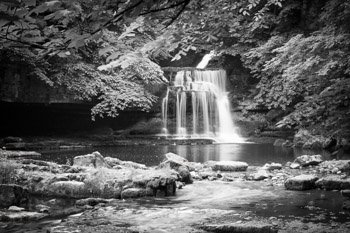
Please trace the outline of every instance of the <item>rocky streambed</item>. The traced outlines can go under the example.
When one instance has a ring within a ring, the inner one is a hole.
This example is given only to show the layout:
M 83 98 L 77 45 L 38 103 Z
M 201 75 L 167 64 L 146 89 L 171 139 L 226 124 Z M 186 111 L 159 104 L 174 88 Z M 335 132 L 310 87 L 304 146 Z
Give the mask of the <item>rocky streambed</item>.
M 73 166 L 23 158 L 3 153 L 0 162 L 2 177 L 0 192 L 0 232 L 7 232 L 144 232 L 350 232 L 350 209 L 349 199 L 350 187 L 350 161 L 346 160 L 323 161 L 320 155 L 304 155 L 286 164 L 272 163 L 261 166 L 249 166 L 246 162 L 230 161 L 209 161 L 203 164 L 188 161 L 181 157 L 171 153 L 164 155 L 164 160 L 158 167 L 149 167 L 136 163 L 103 156 L 97 152 L 91 154 L 75 157 Z

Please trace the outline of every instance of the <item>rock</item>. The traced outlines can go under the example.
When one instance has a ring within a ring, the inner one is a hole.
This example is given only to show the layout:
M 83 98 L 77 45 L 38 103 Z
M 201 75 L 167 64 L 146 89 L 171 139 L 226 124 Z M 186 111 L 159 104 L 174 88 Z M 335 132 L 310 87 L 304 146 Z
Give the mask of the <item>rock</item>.
M 43 218 L 47 216 L 47 214 L 40 213 L 34 212 L 25 211 L 17 212 L 1 212 L 0 210 L 0 221 L 35 221 Z
M 286 180 L 285 185 L 286 189 L 291 190 L 307 190 L 315 188 L 315 183 L 318 179 L 319 178 L 313 175 L 300 175 L 298 176 L 287 179 L 287 182 Z
M 186 166 L 180 166 L 177 170 L 181 178 L 180 181 L 186 183 L 186 184 L 190 184 L 194 182 L 193 181 L 191 174 L 189 170 Z
M 347 197 L 349 197 L 350 199 L 350 189 L 346 189 L 341 191 L 342 196 Z
M 350 201 L 344 201 L 342 207 L 342 209 L 346 210 L 350 210 Z
M 295 162 L 292 163 L 288 166 L 292 169 L 297 169 L 301 167 L 302 166 L 298 163 L 293 163 Z
M 13 142 L 11 143 L 7 143 L 3 146 L 8 150 L 25 150 L 26 148 L 26 143 L 22 142 Z
M 304 155 L 297 157 L 294 162 L 295 163 L 297 163 L 304 167 L 307 166 L 313 165 L 317 165 L 323 162 L 322 157 L 321 155 Z
M 7 207 L 7 206 L 16 205 L 27 204 L 29 195 L 28 190 L 18 185 L 12 184 L 0 184 L 0 206 Z
M 40 153 L 33 151 L 12 151 L 4 150 L 0 150 L 0 157 L 2 156 L 8 158 L 26 157 L 28 156 L 33 157 L 40 157 L 41 155 Z
M 341 190 L 350 189 L 350 178 L 341 179 L 339 176 L 335 175 L 332 175 L 321 178 L 316 183 L 316 187 L 328 190 Z
M 279 163 L 274 163 L 268 164 L 268 163 L 266 164 L 261 168 L 264 169 L 271 171 L 274 170 L 278 170 L 282 169 L 282 165 Z
M 292 147 L 294 145 L 293 142 L 292 142 L 288 140 L 286 140 L 283 144 L 282 142 L 282 146 L 285 147 Z
M 138 169 L 147 169 L 147 167 L 143 164 L 138 163 L 130 161 L 121 161 L 121 165 L 126 167 Z
M 35 209 L 40 213 L 48 213 L 50 209 L 50 207 L 45 205 L 39 204 L 35 206 Z
M 320 168 L 321 167 L 325 169 L 330 169 L 330 170 L 334 168 L 338 168 L 341 172 L 350 172 L 350 160 L 333 160 L 331 161 L 325 161 L 320 164 Z
M 248 164 L 244 162 L 236 161 L 218 161 L 220 162 L 216 162 L 212 167 L 213 170 L 216 171 L 246 171 L 248 167 Z
M 41 189 L 41 194 L 44 193 L 49 196 L 53 196 L 70 197 L 77 198 L 88 197 L 89 193 L 85 186 L 84 182 L 74 181 L 59 181 L 50 184 L 46 186 L 42 191 Z
M 106 199 L 100 198 L 85 198 L 87 199 L 83 199 L 77 200 L 75 204 L 79 206 L 89 205 L 90 206 L 94 206 L 101 203 L 106 203 L 110 202 Z
M 250 222 L 240 223 L 219 224 L 208 225 L 202 226 L 201 229 L 202 229 L 209 232 L 224 233 L 271 233 L 276 233 L 279 231 L 275 229 L 274 230 L 272 225 L 253 221 L 248 221 Z
M 138 163 L 130 161 L 123 161 L 117 158 L 108 157 L 104 158 L 104 159 L 109 166 L 115 169 L 122 169 L 124 165 L 124 167 L 126 167 L 138 169 L 147 169 L 147 167 L 143 164 Z
M 266 170 L 265 169 L 261 169 L 259 170 L 255 173 L 252 174 L 252 179 L 256 181 L 264 180 L 265 179 L 269 177 L 270 176 Z
M 137 188 L 130 188 L 123 190 L 121 194 L 121 198 L 123 199 L 130 198 L 135 198 L 139 197 L 146 196 L 146 191 L 145 189 Z
M 105 167 L 110 168 L 110 167 L 107 163 L 103 157 L 100 153 L 96 151 L 91 154 L 83 155 L 74 157 L 73 164 L 73 165 L 78 166 L 95 167 L 93 168 Z
M 273 142 L 273 146 L 282 146 L 283 144 L 284 142 L 285 144 L 285 140 L 283 139 L 276 139 L 274 143 Z
M 169 168 L 175 169 L 181 166 L 187 166 L 187 164 L 188 160 L 176 154 L 170 152 L 166 154 L 165 155 L 165 160 L 162 162 L 161 166 L 166 166 L 167 164 L 171 167 Z
M 9 137 L 5 137 L 3 140 L 4 143 L 14 143 L 23 142 L 23 139 L 19 137 L 7 136 Z
M 16 212 L 20 212 L 25 210 L 26 209 L 21 207 L 15 206 L 11 206 L 7 209 L 10 211 Z

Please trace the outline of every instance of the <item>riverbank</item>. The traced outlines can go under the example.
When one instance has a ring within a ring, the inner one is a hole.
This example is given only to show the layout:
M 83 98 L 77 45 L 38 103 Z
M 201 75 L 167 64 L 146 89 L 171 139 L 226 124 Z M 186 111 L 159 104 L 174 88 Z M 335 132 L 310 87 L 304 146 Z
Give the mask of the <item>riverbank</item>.
M 261 166 L 250 166 L 244 162 L 217 162 L 195 163 L 173 154 L 165 154 L 163 163 L 156 167 L 149 167 L 131 162 L 127 162 L 105 157 L 97 153 L 76 157 L 73 166 L 57 164 L 43 161 L 23 159 L 2 159 L 2 167 L 7 168 L 8 180 L 1 183 L 16 183 L 17 191 L 4 198 L 13 197 L 13 203 L 7 203 L 25 209 L 5 208 L 1 211 L 2 229 L 10 231 L 14 221 L 28 220 L 23 225 L 25 230 L 31 222 L 58 216 L 54 209 L 59 209 L 54 203 L 64 197 L 71 200 L 71 204 L 62 207 L 59 212 L 69 216 L 62 221 L 48 222 L 45 227 L 51 232 L 70 232 L 78 230 L 82 232 L 152 232 L 156 229 L 166 232 L 176 232 L 177 228 L 184 232 L 234 232 L 240 229 L 243 232 L 318 232 L 325 229 L 329 232 L 347 232 L 350 226 L 346 223 L 350 220 L 348 192 L 350 188 L 350 161 L 322 161 L 321 156 L 304 156 L 285 164 L 272 163 Z M 29 205 L 25 197 L 38 195 L 47 197 L 37 205 Z M 14 232 L 20 232 L 18 228 L 12 228 Z M 74 212 L 80 214 L 70 216 Z

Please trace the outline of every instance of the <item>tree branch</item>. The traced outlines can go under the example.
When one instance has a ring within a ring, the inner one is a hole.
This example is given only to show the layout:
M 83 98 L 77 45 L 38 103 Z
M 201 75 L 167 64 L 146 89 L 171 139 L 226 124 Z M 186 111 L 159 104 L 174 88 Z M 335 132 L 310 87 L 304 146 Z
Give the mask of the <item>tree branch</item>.
M 183 5 L 181 9 L 177 13 L 174 17 L 172 17 L 171 21 L 167 24 L 165 28 L 167 28 L 174 22 L 175 22 L 176 19 L 182 14 L 186 7 L 190 2 L 192 0 L 185 0 L 183 3 Z
M 146 12 L 140 14 L 140 15 L 144 15 L 152 13 L 154 13 L 166 10 L 173 8 L 174 8 L 183 4 L 188 0 L 184 0 L 184 1 L 179 2 L 175 4 L 173 4 L 169 6 L 161 8 L 150 10 Z
M 3 39 L 10 41 L 19 43 L 30 46 L 31 47 L 41 49 L 47 49 L 47 47 L 41 45 L 36 43 L 26 42 L 28 41 L 23 41 L 19 39 L 18 40 L 7 38 L 9 37 L 5 37 L 0 35 L 0 38 Z

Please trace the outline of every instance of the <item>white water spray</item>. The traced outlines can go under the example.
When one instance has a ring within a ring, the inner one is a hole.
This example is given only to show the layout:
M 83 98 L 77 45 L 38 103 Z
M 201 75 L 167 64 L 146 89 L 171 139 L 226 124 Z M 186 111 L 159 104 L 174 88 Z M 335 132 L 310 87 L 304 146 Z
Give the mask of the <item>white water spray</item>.
M 226 90 L 226 72 L 223 70 L 195 70 L 193 71 L 178 71 L 174 79 L 173 86 L 168 88 L 167 94 L 163 100 L 162 109 L 162 113 L 164 125 L 163 133 L 167 136 L 172 136 L 176 138 L 210 138 L 220 143 L 235 143 L 244 141 L 239 135 L 236 128 L 233 123 L 228 97 Z M 176 97 L 175 107 L 176 115 L 176 129 L 174 134 L 168 134 L 168 118 L 169 90 L 174 90 Z M 186 100 L 191 98 L 191 102 Z M 188 120 L 192 117 L 192 121 Z

